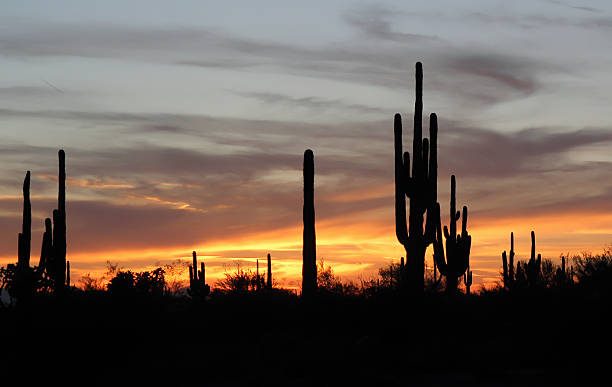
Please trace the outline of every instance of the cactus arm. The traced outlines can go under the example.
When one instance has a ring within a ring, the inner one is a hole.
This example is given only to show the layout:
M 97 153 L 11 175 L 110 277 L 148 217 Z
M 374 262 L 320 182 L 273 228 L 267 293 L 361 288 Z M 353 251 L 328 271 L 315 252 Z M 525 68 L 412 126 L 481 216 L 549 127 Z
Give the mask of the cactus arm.
M 503 251 L 502 256 L 502 263 L 503 277 L 503 281 L 505 287 L 509 286 L 508 268 L 508 264 L 506 251 Z
M 429 177 L 428 170 L 428 164 L 427 160 L 429 160 L 429 141 L 426 137 L 422 142 L 423 152 L 422 159 L 424 161 L 422 164 L 422 175 L 425 181 L 426 181 L 425 188 L 422 192 L 424 196 L 423 201 L 426 205 L 421 208 L 424 213 L 429 205 L 430 200 L 431 188 L 428 178 Z
M 536 257 L 535 252 L 535 232 L 533 231 L 531 231 L 531 256 L 530 261 L 535 261 Z
M 422 122 L 423 102 L 422 98 L 423 78 L 422 62 L 417 62 L 415 66 L 416 73 L 415 76 L 415 87 L 416 91 L 414 121 L 413 153 L 412 176 L 416 179 L 420 179 L 422 148 Z
M 406 221 L 406 196 L 411 188 L 408 185 L 405 175 L 409 176 L 410 160 L 408 156 L 402 154 L 402 129 L 401 116 L 396 113 L 394 121 L 394 144 L 395 166 L 395 210 L 396 232 L 396 236 L 399 242 L 406 247 L 408 244 L 408 233 Z M 404 160 L 401 159 L 404 155 Z
M 437 137 L 438 129 L 437 116 L 434 112 L 430 116 L 430 128 L 429 149 L 430 153 L 429 158 L 429 176 L 428 176 L 430 184 L 431 195 L 430 199 L 432 204 L 437 201 L 437 171 L 438 167 L 437 162 Z
M 442 235 L 441 223 L 439 220 L 436 224 L 436 239 L 433 244 L 434 250 L 434 261 L 437 268 L 441 275 L 445 275 L 447 271 L 447 267 L 444 249 Z M 433 212 L 432 214 L 438 215 L 438 219 L 439 217 L 440 207 L 439 203 L 435 203 L 433 207 L 432 205 Z M 445 232 L 447 231 L 445 227 Z

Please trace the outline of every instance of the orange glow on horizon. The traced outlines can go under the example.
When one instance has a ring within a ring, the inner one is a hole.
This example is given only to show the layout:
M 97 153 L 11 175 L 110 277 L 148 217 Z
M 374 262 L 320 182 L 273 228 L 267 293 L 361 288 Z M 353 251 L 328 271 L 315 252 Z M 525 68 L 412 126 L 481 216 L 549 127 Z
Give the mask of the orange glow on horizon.
M 299 284 L 301 276 L 301 261 L 302 229 L 300 225 L 275 230 L 246 234 L 204 242 L 192 247 L 180 246 L 145 249 L 122 249 L 110 251 L 86 251 L 68 252 L 75 282 L 86 273 L 99 277 L 106 271 L 106 262 L 110 261 L 131 270 L 149 270 L 164 264 L 179 261 L 185 265 L 191 262 L 191 251 L 195 250 L 207 265 L 207 277 L 212 285 L 237 263 L 254 271 L 256 259 L 260 259 L 260 270 L 266 271 L 265 258 L 268 252 L 272 253 L 273 275 L 279 286 L 294 288 Z M 607 214 L 559 212 L 555 215 L 503 218 L 470 218 L 468 230 L 472 236 L 471 269 L 474 274 L 474 284 L 490 286 L 499 281 L 499 274 L 501 267 L 501 252 L 509 249 L 509 235 L 512 230 L 515 234 L 515 249 L 519 260 L 528 260 L 531 246 L 530 233 L 532 229 L 536 231 L 536 250 L 545 258 L 556 262 L 561 253 L 579 253 L 583 251 L 599 251 L 612 241 L 611 235 L 612 213 Z M 317 221 L 317 258 L 332 266 L 335 273 L 345 280 L 354 280 L 375 278 L 378 268 L 398 261 L 405 253 L 403 247 L 396 241 L 394 225 L 381 219 L 380 214 L 375 211 L 366 211 L 347 216 Z M 1 257 L 2 264 L 16 261 L 15 257 Z M 427 250 L 426 263 L 431 267 L 431 249 Z M 31 263 L 36 264 L 38 259 L 33 252 Z M 185 271 L 179 279 L 186 280 L 187 275 Z M 601 240 L 601 245 L 594 245 L 593 240 Z

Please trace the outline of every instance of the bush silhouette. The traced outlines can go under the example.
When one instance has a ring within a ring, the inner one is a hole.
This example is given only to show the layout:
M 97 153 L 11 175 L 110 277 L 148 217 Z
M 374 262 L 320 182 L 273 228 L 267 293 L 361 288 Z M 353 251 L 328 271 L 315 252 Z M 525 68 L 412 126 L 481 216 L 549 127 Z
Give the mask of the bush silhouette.
M 166 290 L 165 273 L 162 268 L 157 268 L 151 272 L 147 271 L 142 272 L 122 271 L 118 271 L 115 276 L 111 279 L 107 285 L 107 289 L 110 294 L 116 296 L 149 295 L 160 296 L 164 294 Z
M 239 263 L 237 263 L 233 271 L 225 271 L 224 278 L 217 281 L 216 284 L 216 288 L 222 292 L 231 293 L 246 293 L 251 291 L 254 292 L 259 289 L 263 289 L 263 279 L 265 276 L 257 274 L 250 269 L 243 269 Z
M 574 267 L 576 277 L 581 288 L 589 292 L 602 293 L 608 295 L 612 294 L 612 246 L 605 249 L 603 253 L 596 255 L 589 253 L 584 253 L 580 256 L 573 257 Z

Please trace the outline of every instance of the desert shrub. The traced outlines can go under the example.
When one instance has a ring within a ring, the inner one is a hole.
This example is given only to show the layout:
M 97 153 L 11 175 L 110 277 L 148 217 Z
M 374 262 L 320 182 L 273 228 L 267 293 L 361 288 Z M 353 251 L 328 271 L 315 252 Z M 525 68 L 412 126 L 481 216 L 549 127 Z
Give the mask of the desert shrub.
M 579 256 L 574 256 L 572 259 L 574 268 L 574 272 L 580 286 L 586 290 L 593 291 L 600 293 L 603 292 L 608 294 L 612 292 L 612 247 L 608 247 L 601 254 L 595 255 L 588 253 L 584 253 Z
M 227 266 L 224 273 L 224 277 L 215 283 L 215 287 L 222 292 L 241 293 L 245 293 L 251 291 L 255 291 L 258 289 L 264 289 L 264 284 L 265 272 L 257 277 L 257 273 L 252 271 L 251 269 L 243 269 L 239 263 L 237 263 L 232 271 L 229 271 Z
M 340 277 L 336 276 L 331 266 L 325 264 L 324 260 L 320 260 L 317 264 L 317 284 L 319 291 L 341 295 L 357 295 L 359 292 L 359 287 L 351 281 L 343 282 L 341 281 Z
M 166 289 L 165 274 L 164 270 L 162 268 L 158 268 L 150 272 L 148 271 L 140 272 L 124 271 L 118 270 L 115 276 L 111 279 L 107 285 L 108 292 L 113 295 L 125 296 L 137 294 L 142 295 L 163 295 Z

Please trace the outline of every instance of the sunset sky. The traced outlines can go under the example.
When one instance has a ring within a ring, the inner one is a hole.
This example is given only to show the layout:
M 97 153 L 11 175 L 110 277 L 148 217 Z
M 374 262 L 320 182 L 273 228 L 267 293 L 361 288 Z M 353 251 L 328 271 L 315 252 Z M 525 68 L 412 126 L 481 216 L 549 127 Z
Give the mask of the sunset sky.
M 137 271 L 182 259 L 188 261 L 193 249 L 206 259 L 209 282 L 220 276 L 233 261 L 249 267 L 271 252 L 275 279 L 282 285 L 297 286 L 301 270 L 302 161 L 305 148 L 314 149 L 318 258 L 324 258 L 343 279 L 373 278 L 378 268 L 405 255 L 394 230 L 393 113 L 400 112 L 404 119 L 404 145 L 410 146 L 414 95 L 414 63 L 424 62 L 424 114 L 439 114 L 439 194 L 444 224 L 448 224 L 450 174 L 457 175 L 457 204 L 470 207 L 468 228 L 473 237 L 471 263 L 477 285 L 497 280 L 503 250 L 509 249 L 509 232 L 515 231 L 517 257 L 529 257 L 529 230 L 536 230 L 538 252 L 556 261 L 561 253 L 598 252 L 612 242 L 612 3 L 608 1 L 307 1 L 102 1 L 4 1 L 0 7 L 0 264 L 15 262 L 22 207 L 21 187 L 26 170 L 32 170 L 33 264 L 38 262 L 44 220 L 56 206 L 58 148 L 66 150 L 68 253 L 74 281 L 87 272 L 100 276 L 108 260 Z

